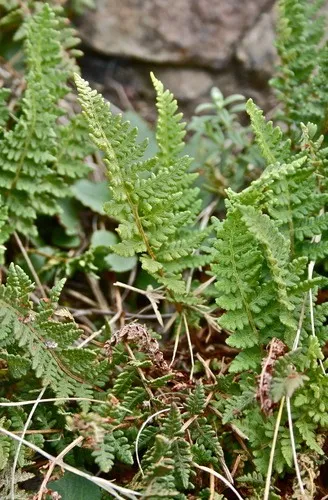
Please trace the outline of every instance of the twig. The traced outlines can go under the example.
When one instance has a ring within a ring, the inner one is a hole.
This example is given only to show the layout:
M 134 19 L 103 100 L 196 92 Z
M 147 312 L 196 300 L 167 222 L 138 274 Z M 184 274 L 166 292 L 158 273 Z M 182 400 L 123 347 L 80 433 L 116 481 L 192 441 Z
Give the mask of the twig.
M 217 381 L 215 376 L 211 369 L 209 367 L 207 363 L 202 357 L 199 353 L 195 353 L 197 358 L 201 363 L 204 368 L 206 373 L 206 376 L 209 380 L 212 376 L 212 378 L 215 384 Z M 210 361 L 209 359 L 208 361 Z
M 59 434 L 63 432 L 63 429 L 36 429 L 32 430 L 27 430 L 25 433 L 25 435 L 45 434 Z M 24 432 L 22 431 L 11 431 L 15 434 L 20 435 Z
M 236 426 L 235 424 L 227 422 L 225 425 L 229 426 L 234 433 L 242 440 L 249 440 L 249 437 Z M 216 408 L 212 406 L 209 406 L 209 407 L 213 412 L 214 413 L 222 419 L 223 416 L 221 412 Z M 244 450 L 247 451 L 247 449 L 245 446 Z
M 97 302 L 96 302 L 83 294 L 75 290 L 70 289 L 66 289 L 66 293 L 79 300 L 91 306 L 91 307 L 95 307 L 97 306 Z
M 271 449 L 269 462 L 266 480 L 264 495 L 263 500 L 269 500 L 270 494 L 271 478 L 272 474 L 274 457 L 277 441 L 279 430 L 280 422 L 281 424 L 282 413 L 285 401 L 285 397 L 284 396 L 281 400 L 274 431 L 274 434 Z
M 243 498 L 238 492 L 232 484 L 223 476 L 217 472 L 208 467 L 202 466 L 194 462 L 193 461 L 193 466 L 197 468 L 214 476 L 223 482 L 228 488 L 232 490 L 239 500 L 243 500 Z
M 157 416 L 166 412 L 170 411 L 171 408 L 166 408 L 161 410 L 160 410 L 155 413 L 151 415 L 144 421 L 139 430 L 136 438 L 135 445 L 135 451 L 137 463 L 140 471 L 143 477 L 144 477 L 144 473 L 141 464 L 139 456 L 139 452 L 138 450 L 140 437 L 144 429 L 151 420 Z M 182 407 L 177 407 L 180 408 Z
M 170 368 L 171 368 L 175 360 L 176 355 L 179 342 L 179 340 L 182 324 L 182 319 L 181 317 L 178 325 L 174 346 L 172 357 L 169 367 Z
M 214 500 L 215 494 L 215 476 L 214 474 L 210 474 L 210 493 L 209 500 Z M 210 468 L 213 472 L 214 470 L 214 469 L 212 464 L 210 464 Z
M 189 351 L 190 353 L 191 363 L 190 380 L 194 379 L 193 378 L 194 366 L 194 361 L 193 350 L 191 340 L 188 323 L 186 317 L 185 313 L 183 313 L 183 318 L 185 326 L 187 339 L 188 343 Z
M 11 500 L 15 500 L 15 474 L 20 452 L 22 446 L 22 442 L 21 440 L 17 447 L 15 454 L 12 468 L 11 483 L 11 487 L 10 496 Z M 26 432 L 30 424 L 35 411 L 42 398 L 42 397 L 47 387 L 46 385 L 40 392 L 31 409 L 27 419 L 24 426 L 21 437 L 22 440 L 24 439 Z
M 120 282 L 116 282 L 115 281 L 114 286 L 122 287 L 141 294 L 147 297 L 150 302 L 152 306 L 157 319 L 159 323 L 163 328 L 165 326 L 164 325 L 162 317 L 157 306 L 158 301 L 165 299 L 164 295 L 158 293 L 156 290 L 148 289 L 145 291 L 129 285 Z
M 96 278 L 92 277 L 91 275 L 87 275 L 87 279 L 93 293 L 101 309 L 109 309 L 109 306 Z
M 291 445 L 294 463 L 297 478 L 301 494 L 304 496 L 305 494 L 299 466 L 297 459 L 296 447 L 293 429 L 293 425 L 292 416 L 291 410 L 290 397 L 286 396 L 286 404 L 288 419 L 289 428 Z
M 43 493 L 46 488 L 48 482 L 56 465 L 57 465 L 62 461 L 63 457 L 85 438 L 82 437 L 84 436 L 79 436 L 65 447 L 61 452 L 50 464 L 47 472 L 40 487 L 37 498 L 37 500 L 42 500 Z
M 305 310 L 306 296 L 305 296 L 303 301 L 297 330 L 293 345 L 292 350 L 293 351 L 297 349 L 298 347 L 299 342 L 302 329 L 302 327 L 304 319 Z
M 78 346 L 78 348 L 82 348 L 86 346 L 88 344 L 103 332 L 105 328 L 105 325 L 103 325 L 100 329 L 94 332 L 80 343 Z
M 91 398 L 77 397 L 63 397 L 61 398 L 50 398 L 42 399 L 30 400 L 15 402 L 0 402 L 0 407 L 16 407 L 21 406 L 32 405 L 37 402 L 42 403 L 54 402 L 65 401 L 75 401 L 73 402 L 85 401 L 102 404 L 106 403 L 106 400 L 100 400 Z

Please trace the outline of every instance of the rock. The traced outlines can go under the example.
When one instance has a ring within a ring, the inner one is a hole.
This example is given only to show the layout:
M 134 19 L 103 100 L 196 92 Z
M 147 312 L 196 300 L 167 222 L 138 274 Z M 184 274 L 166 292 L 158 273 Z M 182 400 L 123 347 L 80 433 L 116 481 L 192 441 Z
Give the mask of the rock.
M 156 71 L 156 76 L 161 80 L 165 87 L 171 91 L 179 101 L 189 101 L 196 100 L 205 94 L 208 94 L 210 89 L 213 85 L 213 81 L 209 73 L 204 70 L 198 69 L 191 69 L 174 67 L 165 69 L 159 68 Z
M 277 58 L 277 52 L 275 48 L 275 9 L 272 9 L 269 13 L 262 13 L 258 21 L 246 34 L 237 49 L 236 54 L 237 58 L 243 65 L 246 70 L 253 71 L 257 73 L 262 74 L 265 79 L 272 75 Z
M 246 31 L 250 29 L 262 11 L 272 4 L 275 0 L 129 0 L 97 0 L 95 10 L 87 13 L 82 20 L 80 26 L 80 33 L 85 44 L 102 54 L 136 59 L 158 63 L 190 64 L 215 69 L 223 68 L 231 58 L 240 40 Z

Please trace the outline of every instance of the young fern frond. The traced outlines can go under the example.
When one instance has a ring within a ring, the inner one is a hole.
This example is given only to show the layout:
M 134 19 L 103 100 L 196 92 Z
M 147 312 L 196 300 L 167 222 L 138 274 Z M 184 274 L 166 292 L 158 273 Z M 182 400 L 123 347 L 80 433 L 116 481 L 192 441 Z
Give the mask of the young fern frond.
M 111 248 L 123 257 L 141 253 L 141 266 L 174 293 L 183 294 L 185 290 L 184 282 L 181 277 L 181 271 L 209 261 L 209 255 L 192 255 L 197 251 L 202 249 L 202 244 L 209 232 L 193 227 L 202 202 L 198 198 L 198 188 L 191 187 L 197 174 L 188 173 L 191 160 L 188 156 L 180 157 L 183 147 L 184 125 L 180 124 L 181 114 L 176 114 L 177 106 L 171 93 L 164 91 L 162 84 L 153 77 L 154 84 L 158 94 L 158 102 L 159 116 L 157 130 L 157 137 L 159 152 L 154 158 L 146 161 L 141 161 L 147 144 L 136 142 L 137 132 L 119 116 L 112 116 L 108 103 L 81 78 L 76 76 L 79 99 L 94 142 L 104 152 L 113 200 L 105 205 L 105 212 L 119 221 L 118 232 L 123 240 Z
M 155 444 L 148 454 L 144 457 L 147 462 L 147 465 L 145 469 L 145 474 L 141 484 L 142 490 L 142 497 L 146 499 L 159 500 L 164 497 L 165 498 L 172 499 L 177 498 L 178 492 L 175 486 L 175 479 L 173 473 L 174 465 L 174 461 L 172 457 L 171 446 L 170 440 L 164 436 L 158 434 L 155 439 Z
M 175 162 L 179 155 L 183 150 L 185 145 L 183 140 L 186 133 L 185 129 L 186 125 L 184 122 L 181 122 L 182 117 L 182 113 L 178 113 L 178 107 L 177 102 L 169 91 L 170 90 L 165 90 L 163 84 L 151 72 L 151 78 L 157 94 L 157 101 L 158 117 L 156 135 L 157 143 L 159 148 L 158 159 L 163 167 L 169 167 Z
M 273 123 L 271 121 L 267 122 L 263 116 L 262 110 L 255 105 L 252 99 L 249 99 L 246 104 L 246 110 L 250 117 L 256 141 L 267 164 L 274 164 L 278 162 L 282 162 L 288 158 L 290 151 L 290 141 L 288 140 L 283 141 L 283 133 L 279 127 L 273 127 Z

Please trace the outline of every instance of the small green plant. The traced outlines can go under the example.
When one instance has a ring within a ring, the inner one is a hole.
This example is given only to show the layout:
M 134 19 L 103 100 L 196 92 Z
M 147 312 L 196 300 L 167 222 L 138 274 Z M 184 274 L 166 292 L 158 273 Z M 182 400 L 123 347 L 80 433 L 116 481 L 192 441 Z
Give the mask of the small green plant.
M 219 88 L 213 88 L 211 92 L 212 102 L 201 104 L 196 108 L 196 113 L 188 127 L 193 133 L 191 143 L 197 169 L 202 172 L 205 179 L 204 188 L 215 194 L 225 198 L 226 194 L 225 190 L 229 187 L 237 192 L 252 180 L 258 177 L 263 167 L 263 161 L 253 141 L 250 128 L 242 125 L 239 119 L 241 113 L 245 111 L 245 97 L 235 94 L 224 98 Z

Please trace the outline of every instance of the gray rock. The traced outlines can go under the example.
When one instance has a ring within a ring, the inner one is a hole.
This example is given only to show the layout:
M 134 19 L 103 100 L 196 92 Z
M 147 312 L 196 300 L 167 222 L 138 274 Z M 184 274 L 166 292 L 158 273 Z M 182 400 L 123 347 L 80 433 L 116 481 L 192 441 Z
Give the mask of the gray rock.
M 262 13 L 258 21 L 246 34 L 237 49 L 236 54 L 237 58 L 243 65 L 245 69 L 261 74 L 266 78 L 272 75 L 277 58 L 277 52 L 275 48 L 275 9 L 272 9 L 269 13 Z
M 103 54 L 131 58 L 159 63 L 189 64 L 219 69 L 226 65 L 246 31 L 250 29 L 262 11 L 272 4 L 274 0 L 121 0 L 97 0 L 95 10 L 87 13 L 81 22 L 80 31 L 83 41 L 93 49 Z
M 165 87 L 171 91 L 179 101 L 189 101 L 196 100 L 205 94 L 208 94 L 210 89 L 213 85 L 213 81 L 209 73 L 204 70 L 198 69 L 191 69 L 174 67 L 164 69 L 158 68 L 156 71 L 156 76 L 161 80 Z

